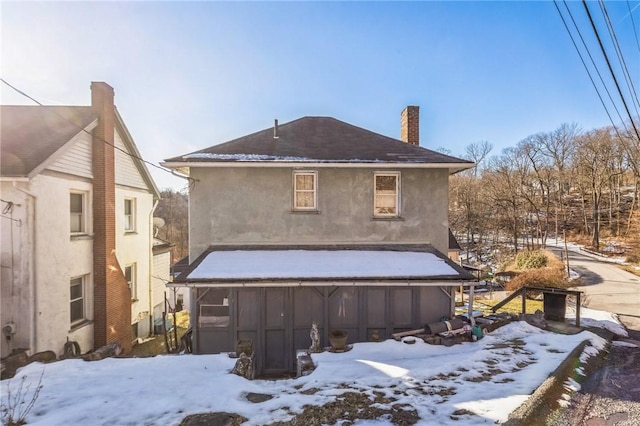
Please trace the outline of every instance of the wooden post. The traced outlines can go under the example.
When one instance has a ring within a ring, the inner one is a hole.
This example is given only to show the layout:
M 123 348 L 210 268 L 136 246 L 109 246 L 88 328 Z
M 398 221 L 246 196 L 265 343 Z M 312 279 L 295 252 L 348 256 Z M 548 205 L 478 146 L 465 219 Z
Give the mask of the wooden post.
M 579 327 L 580 327 L 580 319 L 581 299 L 581 295 L 578 291 L 578 293 L 576 293 L 576 326 Z
M 527 291 L 526 287 L 522 287 L 522 313 L 525 314 L 526 312 L 526 301 Z
M 470 289 L 468 307 L 468 314 L 470 322 L 472 327 L 475 326 L 475 320 L 473 316 L 473 307 L 474 293 L 474 289 L 475 285 L 471 284 Z

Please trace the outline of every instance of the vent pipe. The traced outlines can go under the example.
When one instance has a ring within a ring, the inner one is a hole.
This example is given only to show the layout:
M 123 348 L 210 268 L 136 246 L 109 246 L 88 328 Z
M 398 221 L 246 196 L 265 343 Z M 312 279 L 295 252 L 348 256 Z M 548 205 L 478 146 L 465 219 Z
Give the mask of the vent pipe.
M 278 121 L 276 118 L 274 121 L 274 133 L 273 137 L 274 139 L 278 139 L 279 138 L 278 131 Z

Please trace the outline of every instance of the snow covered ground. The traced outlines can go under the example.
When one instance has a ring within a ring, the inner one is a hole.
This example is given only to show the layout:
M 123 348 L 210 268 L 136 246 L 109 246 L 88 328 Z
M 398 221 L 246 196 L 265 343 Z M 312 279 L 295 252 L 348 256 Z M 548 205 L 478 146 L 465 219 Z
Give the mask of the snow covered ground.
M 495 331 L 477 342 L 446 347 L 429 345 L 421 341 L 411 344 L 389 340 L 378 343 L 357 343 L 346 353 L 320 353 L 312 356 L 317 368 L 310 375 L 295 379 L 271 381 L 259 380 L 249 381 L 229 373 L 236 361 L 225 355 L 189 355 L 110 359 L 94 362 L 67 360 L 49 364 L 34 363 L 20 370 L 14 379 L 2 381 L 2 402 L 6 402 L 9 389 L 15 393 L 23 377 L 30 390 L 27 394 L 27 401 L 42 375 L 42 389 L 35 406 L 27 418 L 29 425 L 66 425 L 70 424 L 103 425 L 177 425 L 188 414 L 220 411 L 240 414 L 248 419 L 247 425 L 261 425 L 276 421 L 286 421 L 303 411 L 305 405 L 322 406 L 349 392 L 358 392 L 374 398 L 383 394 L 387 403 L 374 404 L 385 410 L 396 404 L 405 404 L 419 414 L 421 425 L 448 424 L 455 418 L 457 425 L 491 424 L 504 421 L 583 340 L 589 340 L 593 347 L 589 353 L 593 354 L 607 343 L 603 339 L 588 331 L 573 335 L 561 335 L 543 331 L 524 322 L 514 322 Z M 617 322 L 616 316 L 591 310 L 582 310 L 583 320 L 595 324 Z M 247 393 L 272 394 L 272 399 L 259 403 L 248 402 Z M 357 425 L 390 425 L 389 417 L 383 417 L 376 420 L 356 420 Z

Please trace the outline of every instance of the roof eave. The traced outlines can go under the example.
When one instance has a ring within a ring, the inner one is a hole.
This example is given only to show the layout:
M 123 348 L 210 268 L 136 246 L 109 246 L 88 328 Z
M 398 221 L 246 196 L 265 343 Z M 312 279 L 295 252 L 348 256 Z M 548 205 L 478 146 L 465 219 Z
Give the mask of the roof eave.
M 267 280 L 263 279 L 253 280 L 232 279 L 224 280 L 209 280 L 205 279 L 181 281 L 177 280 L 167 284 L 168 287 L 187 287 L 191 288 L 212 287 L 329 287 L 334 286 L 377 287 L 402 286 L 431 287 L 450 287 L 469 286 L 474 285 L 477 280 L 458 277 L 453 277 L 441 276 L 443 277 L 423 278 L 387 279 L 377 279 L 373 278 L 359 279 L 343 279 L 327 278 L 326 280 L 318 279 L 297 279 Z
M 242 167 L 283 168 L 299 167 L 330 168 L 419 168 L 448 169 L 451 174 L 474 167 L 475 163 L 430 163 L 408 162 L 385 162 L 381 161 L 359 162 L 345 160 L 345 161 L 308 162 L 244 161 L 236 161 L 214 162 L 207 161 L 195 162 L 161 162 L 160 164 L 165 167 L 176 170 L 183 170 L 186 168 L 219 168 Z
M 161 199 L 160 192 L 147 167 L 133 139 L 133 138 L 128 129 L 117 108 L 114 108 L 116 117 L 115 124 L 118 129 L 121 132 L 123 141 L 128 148 L 133 151 L 132 159 L 151 193 L 153 194 L 153 198 L 157 200 Z

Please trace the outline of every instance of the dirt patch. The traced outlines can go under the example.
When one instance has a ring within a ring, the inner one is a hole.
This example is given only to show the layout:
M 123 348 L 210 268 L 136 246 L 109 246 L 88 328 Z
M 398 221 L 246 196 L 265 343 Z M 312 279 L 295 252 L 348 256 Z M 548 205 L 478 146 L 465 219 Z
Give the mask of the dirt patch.
M 414 425 L 420 420 L 416 410 L 406 404 L 393 404 L 389 410 L 371 406 L 377 403 L 385 404 L 394 401 L 392 398 L 386 397 L 380 392 L 375 392 L 374 402 L 366 394 L 351 392 L 347 392 L 339 396 L 335 400 L 320 407 L 312 406 L 305 406 L 303 413 L 295 414 L 290 421 L 271 423 L 275 426 L 319 426 L 327 424 L 334 424 L 341 420 L 341 425 L 346 426 L 352 425 L 357 419 L 388 419 L 392 425 Z

